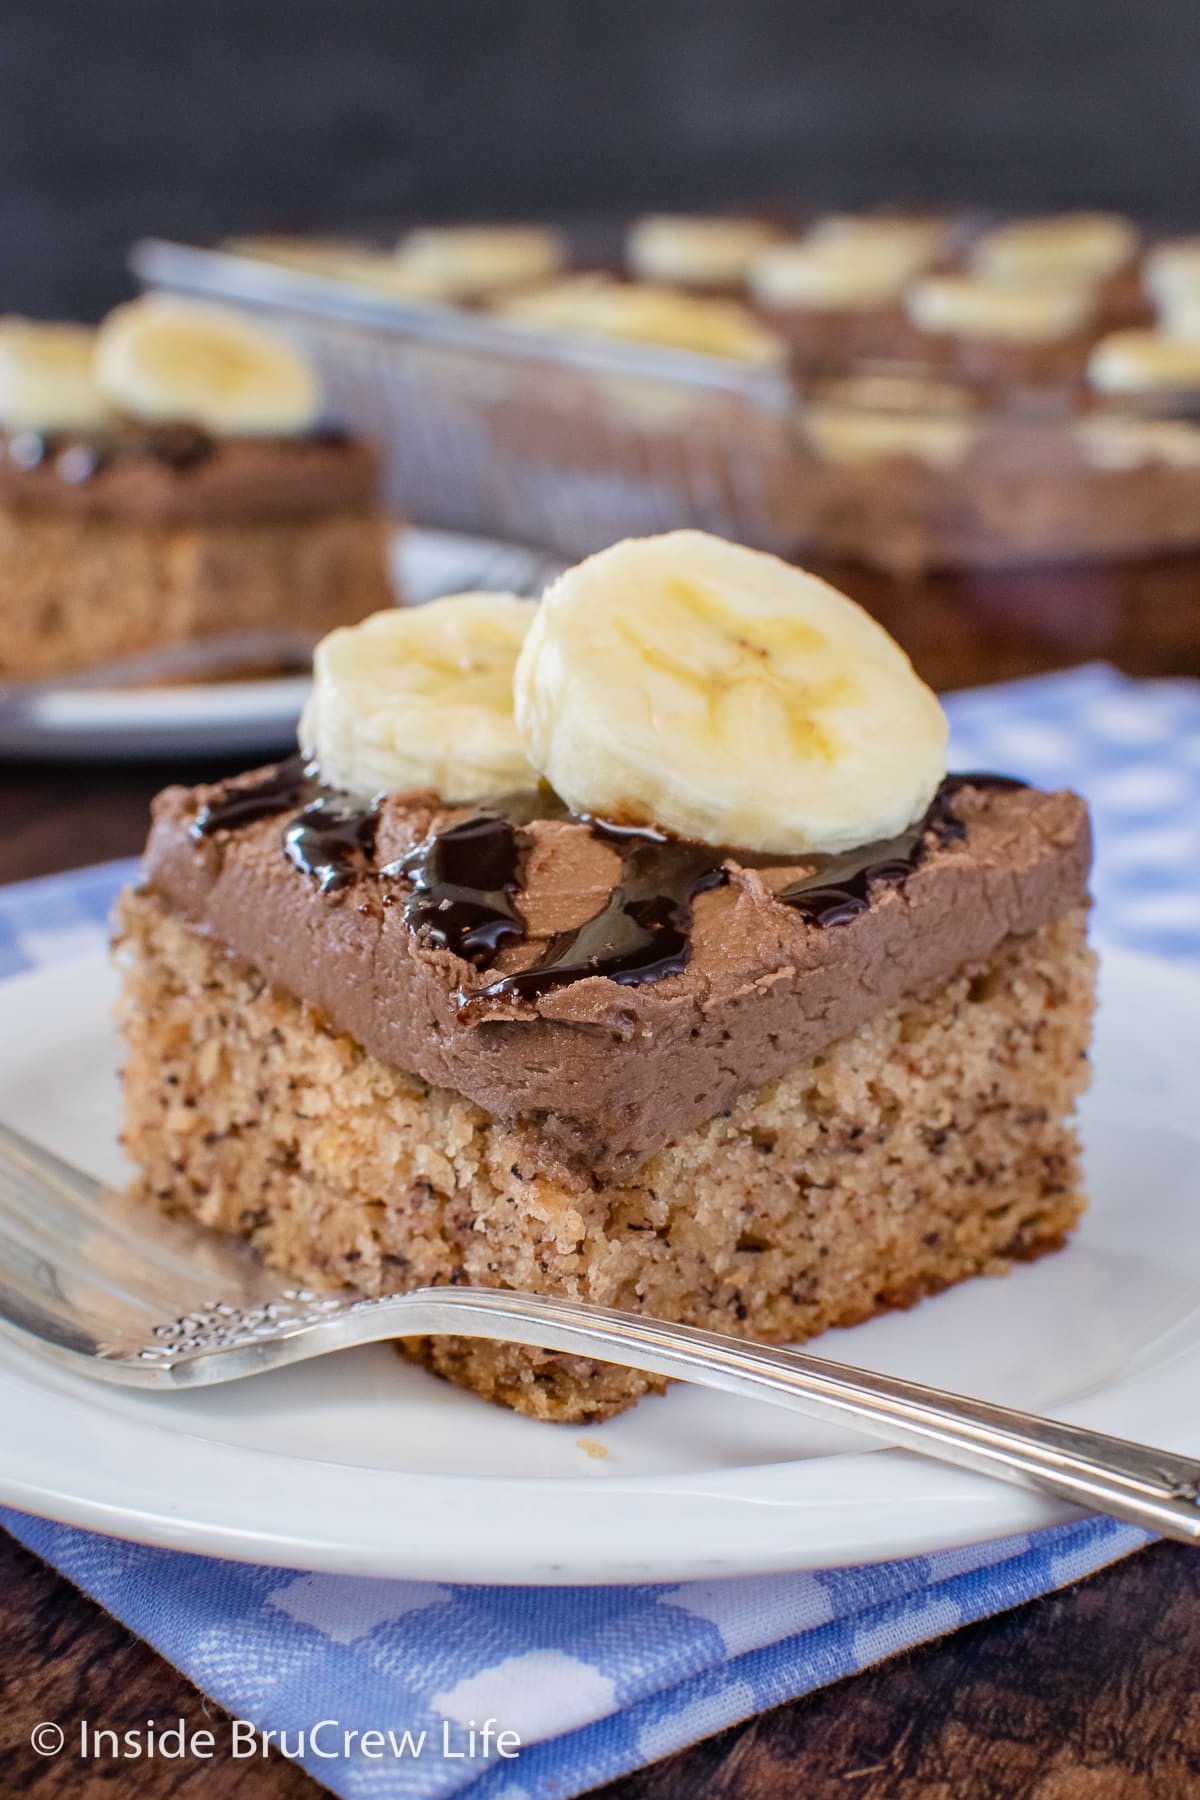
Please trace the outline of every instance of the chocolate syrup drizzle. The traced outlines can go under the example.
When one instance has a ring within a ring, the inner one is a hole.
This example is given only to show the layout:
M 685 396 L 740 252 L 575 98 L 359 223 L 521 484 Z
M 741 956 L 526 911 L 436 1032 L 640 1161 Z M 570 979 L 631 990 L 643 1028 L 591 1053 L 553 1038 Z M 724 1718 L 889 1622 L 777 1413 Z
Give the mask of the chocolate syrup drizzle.
M 5 442 L 6 455 L 19 467 L 28 471 L 52 463 L 59 478 L 70 485 L 79 485 L 118 460 L 154 460 L 174 470 L 184 470 L 203 462 L 217 450 L 216 440 L 201 428 L 183 423 L 153 425 L 122 424 L 85 433 L 60 433 L 25 430 L 12 434 Z
M 322 893 L 335 891 L 371 870 L 378 820 L 378 805 L 362 807 L 343 792 L 323 786 L 315 767 L 297 755 L 253 783 L 229 786 L 220 799 L 202 808 L 190 827 L 190 835 L 198 841 L 220 830 L 237 830 L 268 817 L 301 809 L 284 830 L 283 843 L 286 857 L 299 871 L 315 877 Z
M 618 846 L 622 857 L 622 877 L 602 911 L 578 927 L 555 936 L 532 967 L 498 978 L 474 998 L 492 998 L 511 995 L 532 999 L 551 988 L 592 976 L 604 976 L 621 984 L 636 985 L 682 972 L 691 956 L 692 903 L 699 893 L 725 884 L 729 880 L 722 853 L 702 844 L 676 839 L 652 830 L 620 827 L 603 821 L 588 821 L 594 836 Z
M 945 776 L 923 818 L 893 838 L 818 859 L 818 868 L 775 893 L 776 899 L 800 912 L 809 922 L 826 926 L 845 923 L 868 909 L 874 889 L 903 882 L 924 861 L 931 849 L 965 837 L 965 826 L 953 810 L 954 797 L 965 787 L 1017 790 L 1025 784 L 1008 777 L 986 773 Z
M 40 432 L 29 429 L 16 431 L 3 440 L 3 454 L 20 469 L 31 470 L 52 464 L 58 477 L 69 485 L 80 485 L 118 461 L 152 460 L 178 473 L 199 465 L 216 453 L 219 440 L 201 428 L 185 422 L 146 424 L 125 421 L 88 432 Z M 339 447 L 350 441 L 345 431 L 321 427 L 307 434 L 301 441 L 328 447 Z
M 315 769 L 298 753 L 253 782 L 238 781 L 225 787 L 220 798 L 204 806 L 189 827 L 189 835 L 197 841 L 222 830 L 238 830 L 267 817 L 286 811 L 292 811 L 316 797 L 321 792 L 321 783 Z
M 297 869 L 316 878 L 321 893 L 329 893 L 346 886 L 360 876 L 371 872 L 379 816 L 377 807 L 363 809 L 346 796 L 328 792 L 303 809 L 284 832 L 285 855 Z
M 437 948 L 447 949 L 479 968 L 487 968 L 503 945 L 523 939 L 526 925 L 515 904 L 523 849 L 515 822 L 499 811 L 486 810 L 431 837 L 386 872 L 410 875 L 413 885 L 404 909 L 409 924 Z
M 253 783 L 235 785 L 199 813 L 190 830 L 196 840 L 301 807 L 285 829 L 282 842 L 288 859 L 329 893 L 368 873 L 412 883 L 404 904 L 405 920 L 428 941 L 486 971 L 504 946 L 525 940 L 526 926 L 516 902 L 527 841 L 523 827 L 537 819 L 572 817 L 621 853 L 622 874 L 604 907 L 584 924 L 553 936 L 532 967 L 501 976 L 463 1002 L 511 996 L 528 998 L 594 975 L 632 986 L 681 973 L 690 960 L 693 904 L 698 895 L 728 883 L 728 861 L 742 860 L 737 850 L 723 850 L 658 831 L 568 814 L 552 794 L 518 795 L 489 803 L 464 820 L 433 834 L 391 866 L 373 868 L 379 804 L 361 806 L 345 794 L 322 786 L 316 769 L 296 756 Z M 813 870 L 777 891 L 774 898 L 822 928 L 844 924 L 868 909 L 876 890 L 901 883 L 917 870 L 933 850 L 966 835 L 953 803 L 962 788 L 1019 789 L 1024 783 L 987 772 L 945 777 L 923 818 L 896 836 L 843 853 L 813 857 Z M 753 867 L 779 867 L 785 859 L 754 856 Z

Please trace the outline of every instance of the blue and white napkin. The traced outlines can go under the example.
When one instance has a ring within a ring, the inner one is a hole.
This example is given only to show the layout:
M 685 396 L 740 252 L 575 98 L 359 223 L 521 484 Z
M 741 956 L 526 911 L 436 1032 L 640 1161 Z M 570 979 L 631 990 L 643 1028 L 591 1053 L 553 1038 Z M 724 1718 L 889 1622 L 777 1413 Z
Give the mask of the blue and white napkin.
M 1076 1580 L 1147 1542 L 1143 1532 L 1098 1519 L 960 1550 L 861 1568 L 705 1583 L 550 1589 L 367 1580 L 246 1566 L 137 1546 L 6 1511 L 0 1515 L 15 1535 L 144 1638 L 241 1721 L 240 1751 L 259 1755 L 266 1731 L 333 1792 L 359 1800 L 424 1800 L 468 1793 L 472 1800 L 565 1800 L 733 1723 L 956 1627 Z M 1104 940 L 1200 965 L 1200 686 L 1184 682 L 1132 683 L 1103 667 L 952 697 L 952 769 L 989 768 L 1080 790 L 1093 805 L 1098 847 L 1095 885 L 1098 933 Z M 100 944 L 107 910 L 130 865 L 115 864 L 0 891 L 0 977 Z M 520 1738 L 517 1754 L 503 1755 L 480 1735 L 486 1719 Z

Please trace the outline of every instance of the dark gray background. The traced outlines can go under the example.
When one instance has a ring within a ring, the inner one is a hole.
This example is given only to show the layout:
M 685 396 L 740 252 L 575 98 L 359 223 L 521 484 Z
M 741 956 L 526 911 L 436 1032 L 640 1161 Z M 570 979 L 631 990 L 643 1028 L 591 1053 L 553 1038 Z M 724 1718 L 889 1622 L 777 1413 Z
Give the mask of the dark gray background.
M 1200 5 L 1190 0 L 570 0 L 5 0 L 0 19 L 0 309 L 94 316 L 124 291 L 123 249 L 140 232 L 204 239 L 238 228 L 372 224 L 418 216 L 601 212 L 627 205 L 701 203 L 801 190 L 820 202 L 962 197 L 1021 206 L 1106 202 L 1181 222 L 1200 220 Z

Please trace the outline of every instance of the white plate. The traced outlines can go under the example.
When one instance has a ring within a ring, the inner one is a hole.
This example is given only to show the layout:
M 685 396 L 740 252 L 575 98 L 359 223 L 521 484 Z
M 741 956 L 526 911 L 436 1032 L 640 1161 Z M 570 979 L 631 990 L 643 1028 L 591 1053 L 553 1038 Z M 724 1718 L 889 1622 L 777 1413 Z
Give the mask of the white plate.
M 62 686 L 44 689 L 8 709 L 0 703 L 0 755 L 36 757 L 71 762 L 99 757 L 128 760 L 183 756 L 268 755 L 294 746 L 297 724 L 310 686 L 307 675 L 241 681 L 233 680 L 116 688 Z M 393 538 L 392 562 L 397 588 L 409 604 L 420 604 L 440 594 L 476 587 L 536 592 L 555 566 L 541 552 L 477 537 L 409 528 Z
M 130 761 L 186 756 L 268 756 L 294 746 L 297 724 L 310 686 L 307 675 L 141 688 L 59 688 L 46 690 L 10 716 L 0 715 L 0 754 L 69 762 L 106 758 Z
M 442 1580 L 555 1583 L 666 1580 L 838 1565 L 915 1554 L 1027 1530 L 1071 1515 L 1031 1494 L 894 1451 L 862 1449 L 864 1439 L 774 1409 L 678 1387 L 600 1428 L 548 1427 L 496 1410 L 377 1347 L 218 1389 L 166 1397 L 122 1392 L 52 1369 L 10 1341 L 0 1343 L 0 1501 L 144 1542 L 293 1567 Z M 975 1280 L 915 1308 L 821 1340 L 823 1353 L 1081 1420 L 1183 1452 L 1200 1453 L 1200 1321 L 1193 1310 L 1200 1284 L 1197 1064 L 1200 978 L 1126 953 L 1106 957 L 1095 1087 L 1085 1109 L 1092 1210 L 1071 1248 L 997 1280 Z M 99 1174 L 118 1174 L 111 977 L 98 957 L 18 976 L 0 988 L 0 1114 Z

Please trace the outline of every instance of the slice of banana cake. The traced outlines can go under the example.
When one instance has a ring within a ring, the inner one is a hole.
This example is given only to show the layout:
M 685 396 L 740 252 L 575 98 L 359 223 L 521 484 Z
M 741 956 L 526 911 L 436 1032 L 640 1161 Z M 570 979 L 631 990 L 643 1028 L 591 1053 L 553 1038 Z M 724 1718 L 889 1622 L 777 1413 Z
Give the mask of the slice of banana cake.
M 235 310 L 149 295 L 114 310 L 97 330 L 9 318 L 0 326 L 0 678 L 45 678 L 214 636 L 281 631 L 313 642 L 334 626 L 360 620 L 392 600 L 387 561 L 390 526 L 377 501 L 378 458 L 371 445 L 321 427 L 321 394 L 314 368 L 290 343 Z M 265 653 L 248 646 L 246 654 L 257 667 Z
M 1086 1076 L 1094 972 L 1085 929 L 1090 832 L 1083 802 L 990 775 L 946 775 L 942 711 L 892 641 L 856 605 L 801 570 L 696 532 L 619 544 L 564 574 L 539 607 L 511 596 L 462 595 L 334 633 L 320 646 L 300 757 L 216 787 L 167 789 L 158 799 L 141 884 L 120 906 L 127 1143 L 149 1200 L 246 1238 L 295 1278 L 379 1293 L 446 1281 L 559 1293 L 778 1342 L 802 1339 L 1061 1245 L 1083 1206 L 1073 1110 Z M 446 1377 L 539 1418 L 602 1419 L 656 1385 L 651 1378 L 582 1359 L 457 1337 L 404 1346 Z

